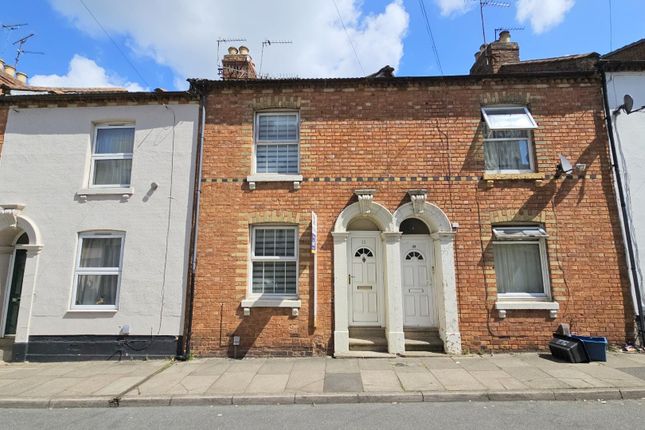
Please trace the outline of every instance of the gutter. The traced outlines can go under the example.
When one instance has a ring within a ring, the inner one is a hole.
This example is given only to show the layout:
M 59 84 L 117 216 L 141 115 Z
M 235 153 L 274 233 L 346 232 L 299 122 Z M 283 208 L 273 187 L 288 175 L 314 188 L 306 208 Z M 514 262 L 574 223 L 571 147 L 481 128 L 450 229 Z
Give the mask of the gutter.
M 187 286 L 185 298 L 186 302 L 185 308 L 184 327 L 184 343 L 181 354 L 177 359 L 187 360 L 190 356 L 194 301 L 195 281 L 197 261 L 197 247 L 200 207 L 202 167 L 205 119 L 205 95 L 200 94 L 199 98 L 198 137 L 198 144 L 196 149 L 195 170 L 193 189 L 193 207 L 192 214 L 189 259 L 189 267 L 187 279 Z
M 623 237 L 627 250 L 629 261 L 633 292 L 636 303 L 637 315 L 640 327 L 638 330 L 641 341 L 641 346 L 645 347 L 645 316 L 643 312 L 642 296 L 640 283 L 636 269 L 637 262 L 635 258 L 634 247 L 632 240 L 632 232 L 627 211 L 627 203 L 625 197 L 614 135 L 612 119 L 612 114 L 609 107 L 609 101 L 606 89 L 607 85 L 605 70 L 601 68 L 602 87 L 604 106 L 606 113 L 606 119 L 609 137 L 611 157 L 615 175 L 616 187 L 618 190 L 618 201 L 621 210 L 623 233 Z

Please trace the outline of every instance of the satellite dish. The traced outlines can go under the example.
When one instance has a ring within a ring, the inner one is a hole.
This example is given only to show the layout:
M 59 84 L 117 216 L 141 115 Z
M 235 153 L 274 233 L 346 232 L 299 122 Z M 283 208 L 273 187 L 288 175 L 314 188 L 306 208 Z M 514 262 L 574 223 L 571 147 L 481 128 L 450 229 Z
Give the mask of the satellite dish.
M 623 106 L 627 114 L 629 114 L 632 112 L 634 101 L 632 97 L 628 94 L 625 94 L 624 97 L 624 102 Z
M 573 168 L 571 164 L 567 158 L 564 155 L 560 154 L 559 156 L 559 160 L 560 160 L 556 167 L 556 169 L 555 178 L 559 178 L 562 174 L 569 174 L 573 172 Z
M 573 170 L 572 166 L 568 159 L 563 155 L 560 155 L 559 158 L 561 167 L 564 173 L 571 173 Z

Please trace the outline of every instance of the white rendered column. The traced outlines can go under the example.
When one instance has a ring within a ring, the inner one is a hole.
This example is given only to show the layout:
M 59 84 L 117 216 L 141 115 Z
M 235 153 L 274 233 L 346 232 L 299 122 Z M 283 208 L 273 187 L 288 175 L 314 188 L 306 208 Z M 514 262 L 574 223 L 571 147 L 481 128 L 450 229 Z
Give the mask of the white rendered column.
M 439 232 L 431 235 L 434 240 L 435 260 L 435 282 L 437 286 L 437 299 L 439 314 L 439 333 L 444 343 L 444 349 L 446 353 L 453 354 L 461 354 L 461 338 L 459 328 L 459 315 L 457 299 L 455 271 L 454 246 L 454 233 L 450 232 Z
M 31 316 L 35 297 L 36 282 L 39 254 L 43 246 L 35 245 L 23 245 L 18 248 L 27 250 L 27 256 L 25 264 L 18 318 L 17 323 L 15 339 L 15 343 L 24 343 L 28 342 L 30 331 Z
M 405 341 L 403 329 L 403 311 L 401 283 L 401 256 L 400 245 L 402 233 L 398 232 L 383 232 L 382 236 L 384 240 L 385 250 L 385 278 L 384 282 L 385 294 L 385 315 L 386 335 L 388 343 L 388 353 L 398 354 L 405 352 Z
M 348 304 L 348 271 L 347 240 L 350 234 L 346 232 L 341 232 L 337 233 L 332 233 L 334 244 L 333 268 L 334 272 L 334 353 L 345 353 L 349 352 L 349 341 L 348 318 L 349 313 Z

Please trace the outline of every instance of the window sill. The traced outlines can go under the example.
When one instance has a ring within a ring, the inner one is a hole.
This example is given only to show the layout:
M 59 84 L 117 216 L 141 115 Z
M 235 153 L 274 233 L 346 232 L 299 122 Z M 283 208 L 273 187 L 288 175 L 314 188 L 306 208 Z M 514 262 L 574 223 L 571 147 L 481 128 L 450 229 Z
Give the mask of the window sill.
M 106 187 L 104 188 L 87 188 L 79 190 L 76 194 L 81 201 L 86 201 L 89 196 L 119 196 L 123 199 L 128 200 L 134 193 L 134 188 L 130 187 L 125 188 L 119 187 Z
M 506 310 L 548 310 L 550 318 L 557 318 L 557 314 L 559 309 L 559 303 L 554 301 L 526 300 L 509 299 L 505 300 L 498 300 L 495 304 L 495 306 L 498 311 L 499 318 L 506 318 Z
M 67 313 L 115 313 L 119 310 L 115 308 L 104 309 L 92 308 L 72 308 L 67 310 Z
M 268 173 L 266 174 L 255 174 L 247 176 L 246 180 L 249 184 L 249 188 L 252 190 L 256 189 L 256 183 L 261 182 L 293 182 L 294 189 L 297 190 L 300 188 L 300 184 L 303 180 L 303 175 L 280 174 L 276 174 Z
M 301 301 L 297 299 L 273 298 L 249 298 L 241 301 L 241 306 L 244 310 L 244 316 L 250 316 L 250 309 L 254 307 L 261 308 L 292 308 L 292 316 L 297 316 L 299 312 L 299 308 L 301 307 Z
M 513 180 L 544 180 L 546 176 L 542 173 L 529 172 L 525 173 L 484 173 L 483 180 L 488 181 Z

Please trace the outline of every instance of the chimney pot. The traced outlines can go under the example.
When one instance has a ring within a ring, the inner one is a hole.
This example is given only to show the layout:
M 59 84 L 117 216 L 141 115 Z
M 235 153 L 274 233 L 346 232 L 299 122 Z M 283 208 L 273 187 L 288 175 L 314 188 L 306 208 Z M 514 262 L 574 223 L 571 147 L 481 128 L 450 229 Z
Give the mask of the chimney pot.
M 27 80 L 28 76 L 26 73 L 22 72 L 16 72 L 16 79 L 22 83 L 25 84 L 27 84 Z
M 4 72 L 11 76 L 11 77 L 15 77 L 16 71 L 15 67 L 7 64 L 5 64 L 4 67 Z
M 240 46 L 239 49 L 239 54 L 244 55 L 248 55 L 249 53 L 249 48 L 245 46 Z
M 510 43 L 511 41 L 511 36 L 509 31 L 505 30 L 503 31 L 501 31 L 499 35 L 499 41 L 502 43 Z
M 238 54 L 238 49 L 234 47 L 229 47 L 228 50 L 228 54 L 230 55 L 234 55 Z

